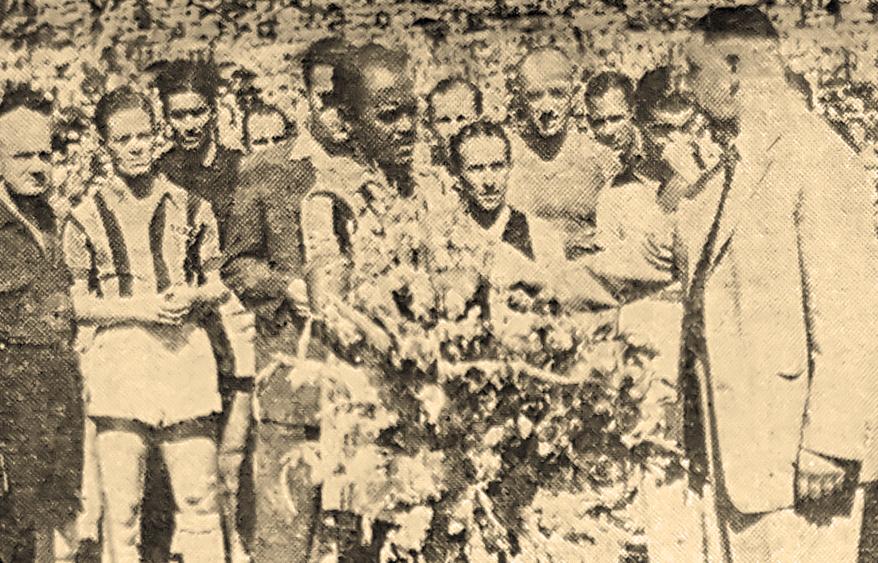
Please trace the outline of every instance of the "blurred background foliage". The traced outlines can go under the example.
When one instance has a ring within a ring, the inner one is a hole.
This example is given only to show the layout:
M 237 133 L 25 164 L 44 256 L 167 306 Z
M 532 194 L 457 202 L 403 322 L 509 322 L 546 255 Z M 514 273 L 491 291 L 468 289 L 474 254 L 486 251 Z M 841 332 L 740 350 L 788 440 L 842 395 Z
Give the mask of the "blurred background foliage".
M 298 120 L 303 114 L 298 56 L 312 40 L 337 32 L 356 44 L 375 41 L 408 49 L 420 94 L 426 94 L 437 81 L 451 74 L 463 74 L 483 88 L 487 116 L 503 121 L 509 103 L 506 85 L 510 69 L 529 46 L 555 43 L 579 62 L 583 78 L 606 68 L 621 70 L 636 79 L 646 70 L 664 63 L 687 34 L 688 25 L 712 6 L 744 3 L 700 0 L 85 0 L 0 0 L 0 85 L 28 80 L 55 98 L 59 120 L 68 129 L 60 142 L 81 144 L 94 103 L 103 92 L 124 82 L 147 83 L 150 67 L 164 60 L 178 57 L 212 59 L 218 63 L 226 81 L 224 91 L 231 97 L 257 94 Z M 878 0 L 778 0 L 760 2 L 781 30 L 783 54 L 807 102 L 834 123 L 842 136 L 872 161 L 878 141 Z

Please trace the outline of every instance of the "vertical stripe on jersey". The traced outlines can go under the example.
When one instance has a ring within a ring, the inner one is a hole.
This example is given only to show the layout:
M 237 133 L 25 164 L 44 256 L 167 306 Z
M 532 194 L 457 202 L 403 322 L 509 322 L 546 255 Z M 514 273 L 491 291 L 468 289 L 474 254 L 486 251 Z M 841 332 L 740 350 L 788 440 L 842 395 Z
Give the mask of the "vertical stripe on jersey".
M 131 272 L 129 256 L 122 231 L 117 218 L 107 205 L 102 193 L 98 192 L 93 197 L 106 234 L 118 283 L 120 297 L 130 297 L 132 293 L 133 276 Z
M 198 215 L 202 199 L 190 193 L 187 200 L 186 213 L 186 223 L 190 233 L 190 237 L 187 242 L 186 255 L 184 266 L 186 281 L 191 284 L 199 285 L 203 285 L 206 281 L 201 261 L 201 245 L 205 230 L 203 227 L 196 224 Z
M 163 255 L 163 247 L 167 215 L 167 206 L 168 196 L 164 195 L 161 199 L 154 213 L 149 225 L 149 245 L 152 258 L 157 291 L 160 293 L 171 287 L 171 281 L 169 269 Z

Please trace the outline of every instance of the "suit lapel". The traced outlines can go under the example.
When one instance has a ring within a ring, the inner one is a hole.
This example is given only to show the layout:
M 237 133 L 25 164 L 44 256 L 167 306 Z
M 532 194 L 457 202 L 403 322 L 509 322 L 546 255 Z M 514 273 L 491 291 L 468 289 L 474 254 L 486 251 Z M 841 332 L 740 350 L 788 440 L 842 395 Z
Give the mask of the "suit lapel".
M 692 199 L 684 199 L 680 204 L 677 214 L 678 233 L 680 241 L 685 249 L 686 259 L 687 280 L 691 283 L 696 265 L 707 241 L 714 221 L 719 210 L 720 197 L 723 187 L 723 175 L 722 164 L 718 168 L 705 174 L 699 182 L 704 184 L 697 196 Z
M 0 181 L 0 205 L 10 218 L 22 224 L 26 229 L 44 255 L 47 253 L 47 248 L 45 236 L 35 225 L 20 212 L 15 204 L 10 197 L 4 184 Z
M 757 189 L 771 172 L 774 162 L 774 151 L 782 139 L 782 135 L 777 135 L 769 143 L 766 149 L 752 156 L 747 155 L 738 162 L 732 182 L 732 186 L 725 204 L 722 217 L 720 217 L 716 235 L 716 241 L 712 248 L 712 252 L 708 264 L 713 264 L 722 249 L 733 234 L 740 221 L 750 207 L 749 203 Z
M 730 187 L 723 203 L 722 198 L 724 171 L 720 171 L 698 197 L 701 201 L 694 200 L 687 205 L 685 210 L 681 209 L 679 220 L 682 235 L 687 251 L 688 280 L 692 280 L 695 274 L 694 270 L 714 232 L 714 241 L 706 264 L 712 265 L 732 235 L 749 206 L 748 204 L 758 186 L 762 184 L 771 171 L 774 161 L 775 149 L 780 143 L 782 136 L 777 134 L 763 150 L 745 153 L 737 162 Z M 718 221 L 716 229 L 710 228 Z M 717 216 L 721 211 L 723 216 Z

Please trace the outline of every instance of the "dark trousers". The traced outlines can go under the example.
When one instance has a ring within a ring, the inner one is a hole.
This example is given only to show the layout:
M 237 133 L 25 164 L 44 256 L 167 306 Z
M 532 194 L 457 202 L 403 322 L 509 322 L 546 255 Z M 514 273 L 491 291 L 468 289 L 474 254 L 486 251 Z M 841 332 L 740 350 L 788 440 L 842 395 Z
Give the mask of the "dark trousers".
M 82 384 L 76 355 L 69 346 L 7 346 L 0 350 L 0 458 L 2 462 L 2 480 L 7 486 L 0 493 L 0 553 L 16 553 L 13 557 L 25 561 L 32 556 L 34 530 L 59 528 L 71 522 L 79 509 L 83 456 L 82 449 L 84 422 L 83 417 Z

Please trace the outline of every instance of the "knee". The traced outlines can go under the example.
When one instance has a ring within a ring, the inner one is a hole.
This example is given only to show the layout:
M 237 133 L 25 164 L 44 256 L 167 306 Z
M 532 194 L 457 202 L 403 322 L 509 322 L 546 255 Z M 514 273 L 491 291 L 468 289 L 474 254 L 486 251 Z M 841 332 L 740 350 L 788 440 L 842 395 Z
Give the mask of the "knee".
M 200 482 L 192 484 L 177 494 L 178 509 L 180 513 L 206 515 L 218 513 L 217 492 L 218 484 L 216 475 L 206 475 Z
M 226 491 L 236 492 L 239 484 L 240 477 L 240 473 L 244 458 L 244 452 L 221 452 L 218 457 L 218 464 L 220 476 L 222 484 Z

